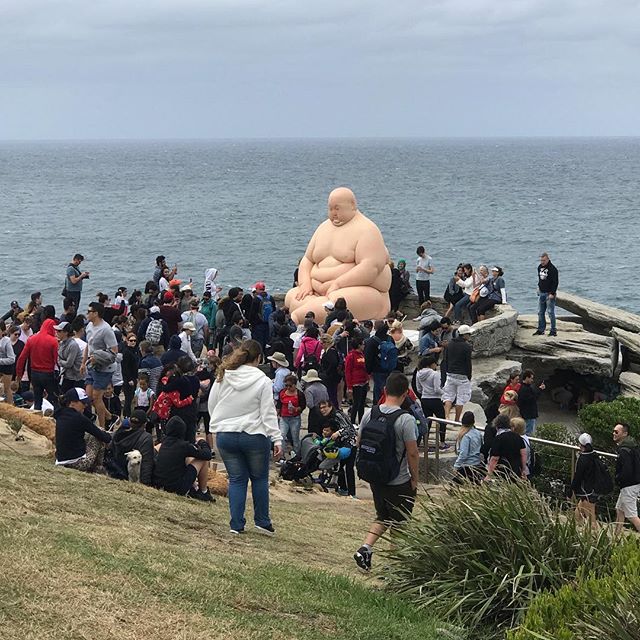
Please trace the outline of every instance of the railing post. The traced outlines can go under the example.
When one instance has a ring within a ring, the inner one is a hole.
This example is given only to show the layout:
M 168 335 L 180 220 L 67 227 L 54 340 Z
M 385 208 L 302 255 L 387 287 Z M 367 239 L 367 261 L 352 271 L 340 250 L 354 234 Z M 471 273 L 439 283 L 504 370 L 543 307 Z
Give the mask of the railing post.
M 440 425 L 441 424 L 437 423 L 435 431 L 435 457 L 436 477 L 439 483 L 440 481 L 440 462 L 439 458 L 440 444 L 439 439 L 440 441 Z
M 573 481 L 575 473 L 576 461 L 577 463 L 576 456 L 576 450 L 572 448 L 571 453 L 571 480 Z

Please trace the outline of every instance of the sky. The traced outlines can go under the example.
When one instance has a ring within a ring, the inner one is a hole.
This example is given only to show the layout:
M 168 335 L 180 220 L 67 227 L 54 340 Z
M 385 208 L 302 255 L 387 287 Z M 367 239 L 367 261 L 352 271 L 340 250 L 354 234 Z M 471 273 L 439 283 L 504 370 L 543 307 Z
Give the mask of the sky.
M 0 139 L 85 139 L 519 136 L 640 136 L 640 0 L 307 0 L 0 0 Z

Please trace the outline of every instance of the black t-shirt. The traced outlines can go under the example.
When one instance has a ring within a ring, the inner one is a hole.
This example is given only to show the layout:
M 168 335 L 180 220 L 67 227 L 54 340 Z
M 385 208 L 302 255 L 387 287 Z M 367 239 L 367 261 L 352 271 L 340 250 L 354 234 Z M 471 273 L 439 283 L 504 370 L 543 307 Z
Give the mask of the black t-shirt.
M 497 436 L 494 440 L 491 446 L 491 456 L 500 458 L 498 465 L 502 471 L 510 471 L 517 476 L 521 476 L 522 470 L 521 450 L 526 448 L 525 442 L 521 436 L 511 431 L 505 431 Z

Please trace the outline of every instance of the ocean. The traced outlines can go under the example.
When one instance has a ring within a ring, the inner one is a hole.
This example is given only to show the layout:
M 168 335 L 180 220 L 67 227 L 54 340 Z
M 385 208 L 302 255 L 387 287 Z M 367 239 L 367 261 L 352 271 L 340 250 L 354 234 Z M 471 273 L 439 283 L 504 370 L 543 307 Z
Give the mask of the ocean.
M 23 307 L 32 291 L 42 290 L 45 302 L 60 306 L 65 269 L 74 252 L 82 253 L 92 278 L 84 284 L 83 306 L 101 290 L 113 296 L 118 286 L 141 289 L 153 273 L 155 255 L 166 254 L 169 264 L 179 263 L 179 278 L 191 278 L 199 290 L 207 267 L 218 267 L 222 286 L 249 286 L 264 279 L 270 291 L 286 291 L 312 232 L 325 217 L 328 192 L 343 184 L 355 191 L 361 211 L 378 223 L 393 259 L 405 258 L 413 275 L 416 246 L 423 244 L 435 262 L 431 293 L 441 295 L 458 262 L 502 266 L 511 303 L 523 313 L 536 310 L 536 268 L 540 252 L 547 250 L 560 272 L 561 289 L 640 313 L 640 300 L 635 289 L 628 291 L 640 270 L 640 139 L 555 139 L 283 140 L 22 142 L 0 142 L 0 204 L 2 235 L 0 259 L 5 274 L 0 292 L 0 312 L 8 308 L 11 299 L 18 299 Z

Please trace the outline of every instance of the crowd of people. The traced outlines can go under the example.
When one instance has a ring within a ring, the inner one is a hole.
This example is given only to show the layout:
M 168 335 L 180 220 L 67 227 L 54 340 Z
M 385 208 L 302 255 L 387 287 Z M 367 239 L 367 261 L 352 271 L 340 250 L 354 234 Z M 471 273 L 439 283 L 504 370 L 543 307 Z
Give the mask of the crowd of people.
M 398 522 L 409 514 L 418 479 L 417 444 L 436 426 L 436 447 L 448 448 L 446 422 L 437 422 L 452 413 L 462 425 L 456 443 L 458 455 L 454 466 L 459 477 L 479 483 L 500 474 L 528 479 L 534 469 L 529 438 L 535 431 L 538 395 L 545 383 L 535 384 L 532 370 L 511 377 L 503 393 L 497 417 L 481 436 L 471 412 L 462 413 L 471 396 L 472 362 L 472 325 L 482 320 L 495 305 L 507 302 L 503 269 L 459 264 L 444 293 L 449 307 L 441 317 L 430 302 L 430 279 L 435 270 L 433 260 L 421 246 L 417 251 L 415 284 L 421 305 L 417 351 L 420 359 L 410 382 L 407 371 L 415 345 L 405 334 L 398 307 L 412 287 L 405 260 L 392 267 L 391 315 L 383 319 L 356 319 L 343 298 L 323 303 L 327 318 L 318 318 L 309 310 L 301 324 L 294 323 L 287 307 L 279 306 L 263 282 L 256 282 L 248 292 L 237 286 L 222 292 L 216 269 L 207 269 L 201 294 L 159 255 L 147 284 L 131 292 L 120 286 L 112 298 L 100 292 L 82 311 L 83 287 L 91 273 L 80 270 L 84 257 L 77 253 L 68 265 L 60 314 L 35 291 L 23 310 L 16 300 L 0 322 L 0 365 L 5 401 L 52 413 L 56 422 L 56 466 L 129 478 L 132 452 L 140 452 L 140 482 L 204 501 L 213 501 L 207 486 L 208 461 L 219 452 L 229 476 L 230 530 L 237 535 L 245 531 L 245 501 L 250 480 L 256 529 L 271 536 L 275 532 L 269 511 L 269 459 L 280 465 L 299 454 L 304 412 L 308 430 L 325 455 L 339 458 L 336 493 L 356 498 L 355 471 L 371 484 L 378 517 L 355 559 L 361 569 L 370 569 L 373 544 L 390 523 Z M 558 284 L 557 270 L 544 253 L 538 270 L 540 305 L 538 335 L 544 333 L 547 311 L 555 334 L 554 300 Z M 620 509 L 638 526 L 627 496 Z M 390 458 L 385 462 L 383 439 L 392 432 Z M 575 495 L 591 503 L 582 484 Z

